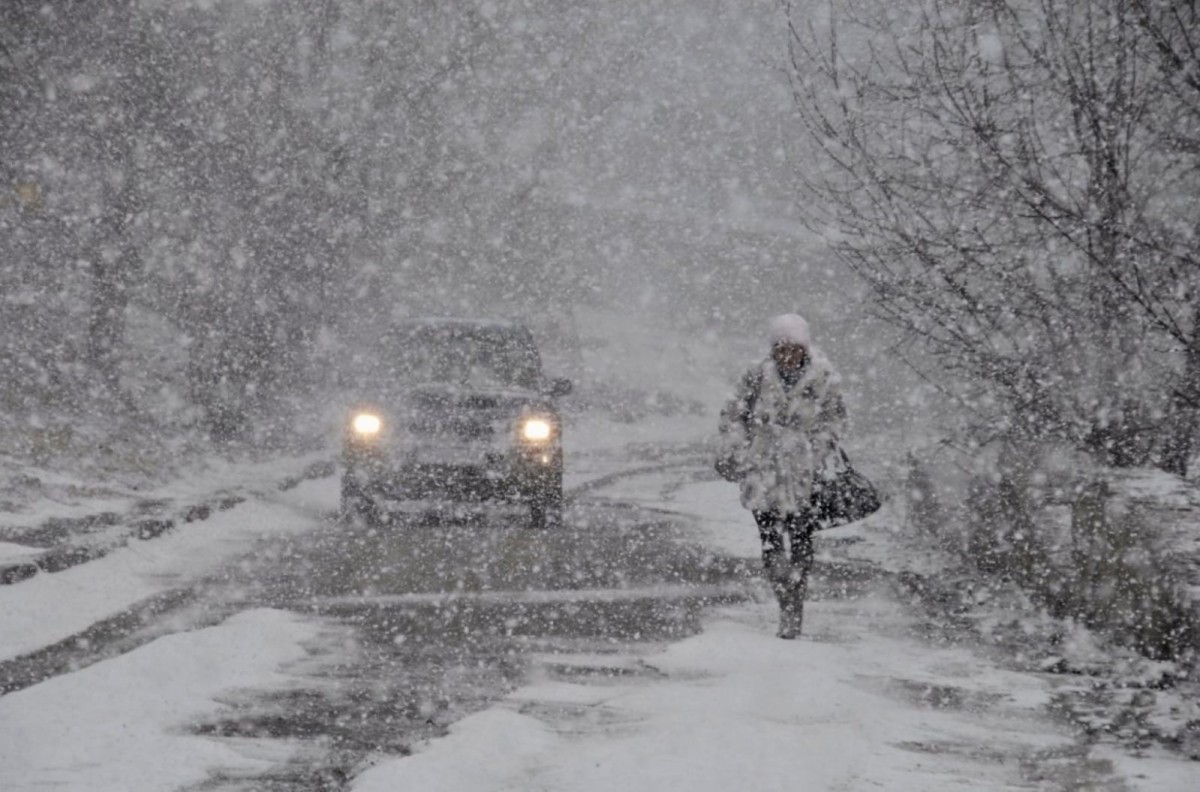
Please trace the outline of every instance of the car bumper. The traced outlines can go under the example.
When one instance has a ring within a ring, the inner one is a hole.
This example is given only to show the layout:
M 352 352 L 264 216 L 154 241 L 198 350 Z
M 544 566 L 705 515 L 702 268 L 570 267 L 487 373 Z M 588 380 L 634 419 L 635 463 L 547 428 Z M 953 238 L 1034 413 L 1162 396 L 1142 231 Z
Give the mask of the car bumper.
M 522 449 L 506 453 L 490 453 L 471 459 L 395 459 L 360 449 L 350 449 L 343 455 L 344 475 L 357 491 L 374 496 L 400 500 L 438 498 L 451 498 L 455 500 L 527 500 L 557 485 L 561 478 L 562 464 L 561 448 L 546 449 Z

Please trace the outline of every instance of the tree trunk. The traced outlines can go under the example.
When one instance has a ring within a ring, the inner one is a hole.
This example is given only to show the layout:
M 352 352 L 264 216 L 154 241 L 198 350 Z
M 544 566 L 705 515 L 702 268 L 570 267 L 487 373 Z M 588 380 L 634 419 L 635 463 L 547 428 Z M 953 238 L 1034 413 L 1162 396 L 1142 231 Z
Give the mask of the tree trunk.
M 1165 426 L 1164 448 L 1159 464 L 1163 470 L 1182 476 L 1186 475 L 1200 418 L 1200 350 L 1200 299 L 1193 307 L 1191 336 L 1186 350 L 1182 382 L 1172 393 L 1170 414 Z
M 87 344 L 88 360 L 107 390 L 115 390 L 118 379 L 119 349 L 124 333 L 124 315 L 125 299 L 119 273 L 121 263 L 119 259 L 112 261 L 95 261 L 92 267 L 92 290 L 89 314 Z
M 92 287 L 89 311 L 87 345 L 88 361 L 95 371 L 109 394 L 117 394 L 119 390 L 119 365 L 121 361 L 125 327 L 125 311 L 128 304 L 127 287 L 131 273 L 137 265 L 138 255 L 133 241 L 130 237 L 129 221 L 135 210 L 135 187 L 129 174 L 116 199 L 110 205 L 104 221 L 105 237 L 100 256 L 91 264 Z

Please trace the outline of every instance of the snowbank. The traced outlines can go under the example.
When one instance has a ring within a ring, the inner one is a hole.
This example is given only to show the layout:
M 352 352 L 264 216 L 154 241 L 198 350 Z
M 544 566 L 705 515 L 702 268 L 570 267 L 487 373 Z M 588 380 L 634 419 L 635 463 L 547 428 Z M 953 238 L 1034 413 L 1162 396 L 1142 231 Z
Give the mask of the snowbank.
M 117 614 L 158 593 L 180 587 L 218 568 L 220 564 L 246 552 L 261 538 L 313 530 L 320 525 L 320 514 L 309 511 L 315 504 L 336 504 L 334 480 L 310 481 L 279 497 L 280 502 L 253 501 L 214 515 L 205 521 L 189 524 L 149 542 L 138 542 L 117 550 L 107 556 L 55 574 L 41 574 L 16 585 L 0 587 L 0 660 L 15 657 L 67 638 L 101 620 Z
M 268 770 L 272 763 L 240 752 L 236 745 L 186 734 L 186 726 L 220 710 L 219 696 L 237 688 L 283 686 L 289 681 L 278 669 L 307 655 L 301 644 L 317 636 L 318 626 L 279 610 L 246 611 L 215 627 L 163 637 L 132 652 L 0 698 L 0 788 L 9 792 L 49 788 L 87 792 L 129 792 L 174 789 L 204 781 L 213 769 L 240 771 Z

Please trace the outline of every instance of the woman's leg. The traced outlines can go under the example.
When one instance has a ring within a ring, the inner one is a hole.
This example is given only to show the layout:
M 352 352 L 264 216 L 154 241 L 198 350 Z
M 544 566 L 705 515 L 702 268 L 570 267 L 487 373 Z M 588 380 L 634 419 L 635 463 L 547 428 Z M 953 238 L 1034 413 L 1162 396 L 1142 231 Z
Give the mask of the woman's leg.
M 765 574 L 780 606 L 780 623 L 778 636 L 782 638 L 792 638 L 791 627 L 794 618 L 791 612 L 794 602 L 790 580 L 793 574 L 793 565 L 788 557 L 784 542 L 785 521 L 777 511 L 755 511 L 754 514 L 759 530 Z
M 809 513 L 787 514 L 783 521 L 783 532 L 788 535 L 789 569 L 786 579 L 786 591 L 781 599 L 781 635 L 786 632 L 786 637 L 796 637 L 801 633 L 804 601 L 807 593 L 808 578 L 812 567 L 814 554 L 812 537 L 816 526 Z
M 752 512 L 758 527 L 762 549 L 762 555 L 764 566 L 768 571 L 778 567 L 784 560 L 784 544 L 780 516 L 776 511 L 762 511 L 756 510 Z
M 803 580 L 806 586 L 808 575 L 814 562 L 814 554 L 813 535 L 818 525 L 810 512 L 803 512 L 796 514 L 789 514 L 785 520 L 784 529 L 788 536 L 790 558 L 792 565 L 803 571 Z

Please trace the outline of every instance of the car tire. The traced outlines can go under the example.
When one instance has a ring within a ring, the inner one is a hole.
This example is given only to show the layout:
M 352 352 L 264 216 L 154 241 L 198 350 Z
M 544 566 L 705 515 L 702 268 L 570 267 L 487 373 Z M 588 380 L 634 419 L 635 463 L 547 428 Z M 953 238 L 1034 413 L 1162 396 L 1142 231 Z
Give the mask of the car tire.
M 381 523 L 380 510 L 375 500 L 363 486 L 349 475 L 344 474 L 341 481 L 340 516 L 343 522 L 349 522 L 360 521 L 369 526 L 375 526 Z

